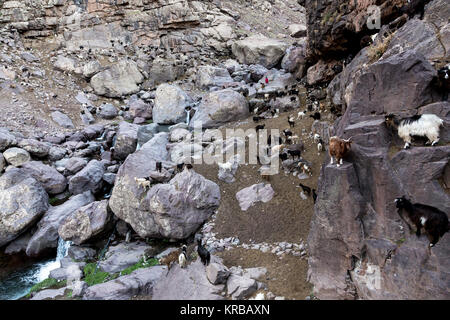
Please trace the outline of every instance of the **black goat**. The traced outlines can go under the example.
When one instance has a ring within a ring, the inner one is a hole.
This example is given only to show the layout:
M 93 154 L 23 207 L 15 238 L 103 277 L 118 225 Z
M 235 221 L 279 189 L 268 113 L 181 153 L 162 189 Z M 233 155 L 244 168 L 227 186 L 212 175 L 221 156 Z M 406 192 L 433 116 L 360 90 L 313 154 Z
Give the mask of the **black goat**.
M 262 117 L 258 116 L 254 116 L 253 119 L 254 122 L 258 122 L 262 119 L 264 119 Z
M 265 128 L 265 124 L 261 125 L 259 125 L 255 127 L 256 131 L 263 130 Z
M 291 136 L 293 135 L 291 131 L 287 129 L 283 130 L 283 132 L 286 137 Z
M 314 204 L 315 204 L 317 200 L 317 196 L 316 191 L 314 188 L 312 191 L 313 200 Z
M 450 230 L 449 220 L 447 214 L 434 207 L 417 203 L 412 204 L 404 195 L 403 197 L 394 199 L 400 216 L 407 224 L 410 230 L 412 230 L 411 224 L 416 225 L 416 234 L 419 238 L 421 234 L 421 228 L 423 227 L 427 233 L 430 243 L 430 247 L 434 246 L 445 233 Z
M 280 153 L 279 156 L 280 160 L 283 161 L 287 160 L 288 158 L 288 154 L 284 153 Z
M 289 116 L 288 118 L 288 122 L 291 128 L 294 127 L 295 127 L 295 120 L 293 116 Z
M 311 193 L 311 188 L 302 184 L 301 182 L 299 185 L 299 187 L 301 187 L 303 191 L 304 192 L 308 194 L 308 197 Z
M 206 266 L 209 265 L 210 261 L 210 252 L 202 245 L 202 241 L 201 239 L 197 239 L 197 245 L 198 243 L 197 250 L 197 251 L 202 263 Z
M 300 158 L 301 156 L 301 151 L 299 150 L 288 150 L 287 153 L 288 151 L 289 155 L 291 155 L 294 160 L 295 157 Z
M 318 112 L 316 112 L 312 115 L 309 116 L 315 120 L 320 120 L 321 118 L 321 114 Z
M 447 101 L 450 90 L 450 65 L 446 65 L 448 66 L 443 67 L 436 72 L 438 73 L 437 80 L 437 88 L 442 94 L 442 101 Z

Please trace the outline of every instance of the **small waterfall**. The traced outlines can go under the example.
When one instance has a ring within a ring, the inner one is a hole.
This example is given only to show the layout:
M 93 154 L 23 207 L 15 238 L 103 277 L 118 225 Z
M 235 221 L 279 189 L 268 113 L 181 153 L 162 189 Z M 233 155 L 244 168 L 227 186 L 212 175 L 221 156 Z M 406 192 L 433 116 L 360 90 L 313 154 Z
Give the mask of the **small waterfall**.
M 48 278 L 51 271 L 61 267 L 61 260 L 67 255 L 71 242 L 59 238 L 58 241 L 57 254 L 55 259 L 43 262 L 40 262 L 26 268 L 18 270 L 9 275 L 7 278 L 0 281 L 0 300 L 14 300 L 19 299 L 28 293 L 32 286 Z
M 58 240 L 57 254 L 56 259 L 47 263 L 43 265 L 42 266 L 38 272 L 38 276 L 36 277 L 40 280 L 38 282 L 42 281 L 48 278 L 50 274 L 51 271 L 61 267 L 61 263 L 60 261 L 68 254 L 68 250 L 72 243 L 72 242 L 68 241 L 64 241 L 61 237 Z
M 56 260 L 59 261 L 66 256 L 67 256 L 68 252 L 68 250 L 70 247 L 72 243 L 71 241 L 65 241 L 61 238 L 58 239 L 57 255 Z
M 189 110 L 185 110 L 187 114 L 186 119 L 186 124 L 189 125 L 190 119 L 190 108 Z

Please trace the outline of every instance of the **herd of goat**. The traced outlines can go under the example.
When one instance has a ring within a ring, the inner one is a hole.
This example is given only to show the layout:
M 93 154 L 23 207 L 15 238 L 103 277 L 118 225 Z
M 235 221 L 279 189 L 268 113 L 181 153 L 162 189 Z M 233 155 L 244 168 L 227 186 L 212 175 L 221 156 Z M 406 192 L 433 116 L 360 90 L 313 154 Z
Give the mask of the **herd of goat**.
M 430 247 L 434 246 L 445 233 L 450 230 L 450 226 L 447 214 L 434 207 L 418 203 L 412 203 L 404 196 L 394 200 L 400 216 L 407 224 L 411 231 L 414 226 L 418 237 L 421 233 L 421 229 L 425 230 L 430 242 Z M 427 145 L 435 146 L 439 142 L 440 134 L 440 129 L 445 122 L 435 114 L 427 114 L 415 115 L 411 117 L 401 118 L 389 113 L 385 118 L 385 122 L 388 129 L 395 130 L 400 138 L 405 142 L 404 149 L 410 148 L 412 143 L 412 139 L 420 138 L 425 139 Z M 268 146 L 275 141 L 275 146 L 267 149 L 271 156 L 278 155 L 282 161 L 286 161 L 290 155 L 293 159 L 299 161 L 299 167 L 305 163 L 301 158 L 301 154 L 304 149 L 304 145 L 299 138 L 292 133 L 290 129 L 295 128 L 295 116 L 291 114 L 287 120 L 289 128 L 282 131 L 284 136 L 284 140 L 280 137 L 277 139 L 269 136 L 268 141 Z M 352 139 L 343 139 L 337 136 L 329 137 L 328 152 L 330 159 L 330 165 L 333 165 L 335 159 L 337 168 L 343 164 L 344 159 L 351 149 Z M 297 119 L 303 119 L 309 111 L 314 113 L 309 116 L 315 120 L 320 120 L 320 113 L 317 109 L 317 105 L 313 105 L 306 110 L 298 112 Z M 303 193 L 313 197 L 315 204 L 317 197 L 316 190 L 300 183 Z M 317 133 L 312 136 L 319 152 L 324 151 L 324 143 L 322 139 Z M 449 74 L 449 67 L 445 67 L 445 72 L 439 70 L 438 74 L 444 74 L 445 79 L 448 80 Z M 260 122 L 263 118 L 258 115 L 253 117 L 253 122 Z M 264 129 L 265 125 L 258 124 L 255 129 L 258 131 Z M 263 178 L 270 180 L 270 176 L 263 174 Z
M 433 247 L 446 232 L 450 230 L 450 224 L 446 213 L 434 207 L 418 203 L 413 203 L 404 196 L 394 200 L 400 218 L 404 220 L 411 231 L 415 227 L 417 236 L 421 236 L 421 230 L 424 229 L 430 242 L 429 246 Z M 283 163 L 291 157 L 297 168 L 305 174 L 312 176 L 311 164 L 302 158 L 302 152 L 306 149 L 299 136 L 292 133 L 296 120 L 304 119 L 309 111 L 309 116 L 315 120 L 321 119 L 318 101 L 314 99 L 312 104 L 308 106 L 306 110 L 298 112 L 297 117 L 291 114 L 287 119 L 289 127 L 282 131 L 283 137 L 269 135 L 267 139 L 267 156 L 272 157 L 277 156 Z M 434 114 L 425 114 L 402 118 L 390 114 L 385 117 L 385 122 L 388 129 L 396 130 L 397 134 L 405 142 L 404 149 L 410 148 L 413 138 L 423 138 L 427 140 L 426 144 L 433 146 L 439 142 L 440 129 L 445 122 Z M 334 165 L 336 159 L 336 166 L 340 167 L 343 163 L 345 157 L 351 151 L 352 139 L 343 139 L 337 136 L 329 137 L 328 146 L 328 153 L 330 157 L 330 165 Z M 183 268 L 188 264 L 187 246 L 183 245 L 181 249 L 174 251 L 165 257 L 159 259 L 159 263 L 168 267 L 168 273 L 172 264 L 176 262 Z M 271 110 L 267 106 L 254 109 L 253 121 L 257 123 L 266 118 L 262 113 L 271 114 L 272 119 L 279 117 L 279 109 Z M 205 267 L 210 264 L 210 253 L 202 243 L 202 239 L 197 239 L 197 253 Z M 292 87 L 287 92 L 264 94 L 265 100 L 288 95 L 298 95 L 298 90 Z M 300 183 L 298 187 L 302 189 L 302 193 L 312 197 L 315 204 L 317 199 L 317 194 L 315 189 Z M 317 147 L 319 154 L 325 150 L 325 144 L 320 135 L 311 133 L 310 135 Z M 148 178 L 135 178 L 136 184 L 145 189 L 149 188 L 152 180 Z M 444 71 L 439 70 L 438 75 L 448 83 L 450 68 L 446 67 Z M 192 169 L 192 164 L 183 163 L 177 165 L 176 172 L 180 172 L 184 169 Z M 260 170 L 262 178 L 269 180 L 272 173 L 264 173 Z M 265 129 L 265 124 L 259 124 L 255 126 L 256 132 Z M 218 164 L 223 169 L 231 169 L 231 163 Z M 155 170 L 161 173 L 162 163 L 157 161 Z M 257 156 L 258 165 L 262 165 L 260 158 Z

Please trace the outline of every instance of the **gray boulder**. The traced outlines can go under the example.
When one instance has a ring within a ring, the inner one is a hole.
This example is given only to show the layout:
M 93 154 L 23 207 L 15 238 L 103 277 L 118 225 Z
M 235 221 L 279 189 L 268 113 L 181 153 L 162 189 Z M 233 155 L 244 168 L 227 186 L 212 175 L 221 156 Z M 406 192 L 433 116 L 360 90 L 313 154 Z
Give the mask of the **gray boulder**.
M 83 169 L 87 164 L 88 163 L 86 159 L 77 157 L 72 157 L 65 162 L 64 166 L 66 175 L 73 175 L 77 173 Z
M 128 300 L 134 296 L 139 295 L 152 296 L 154 285 L 164 277 L 165 273 L 165 267 L 161 266 L 154 266 L 154 267 L 138 269 L 129 275 L 123 276 L 105 283 L 95 285 L 87 288 L 83 297 L 83 300 Z
M 204 89 L 208 89 L 211 87 L 219 87 L 226 83 L 233 82 L 233 80 L 230 75 L 227 69 L 211 66 L 199 66 L 197 73 L 196 84 L 199 88 Z
M 206 275 L 211 284 L 215 285 L 220 284 L 225 284 L 230 274 L 231 274 L 227 267 L 220 263 L 215 262 L 211 262 L 206 268 Z
M 143 257 L 147 250 L 151 249 L 151 247 L 145 243 L 137 242 L 127 243 L 123 242 L 115 246 L 111 246 L 105 255 L 104 259 L 100 262 L 99 267 L 102 270 L 109 273 L 114 273 L 119 272 L 139 262 Z
M 204 96 L 200 105 L 199 105 L 195 114 L 190 121 L 190 126 L 194 127 L 196 122 L 201 122 L 204 129 L 205 128 L 211 128 L 218 127 L 229 122 L 243 119 L 249 116 L 249 108 L 248 103 L 244 96 L 237 92 L 229 89 L 222 90 L 209 93 Z
M 100 191 L 103 185 L 103 176 L 105 169 L 103 163 L 97 160 L 91 160 L 84 168 L 72 177 L 69 181 L 69 191 L 73 194 L 79 194 L 88 191 L 88 190 L 95 194 Z
M 33 178 L 28 175 L 23 171 L 19 169 L 13 168 L 4 173 L 0 178 L 0 210 L 0 247 L 15 239 L 23 232 L 40 218 L 48 210 L 48 196 L 41 184 Z
M 58 243 L 58 229 L 65 219 L 81 207 L 96 200 L 95 199 L 90 191 L 86 191 L 85 193 L 79 194 L 72 197 L 62 205 L 50 208 L 39 222 L 37 225 L 37 229 L 30 240 L 25 253 L 29 256 L 37 256 L 44 250 L 48 248 L 56 248 Z
M 7 129 L 2 127 L 0 127 L 0 152 L 5 150 L 17 144 L 17 140 L 15 136 Z
M 139 146 L 142 146 L 147 142 L 152 139 L 154 135 L 158 133 L 158 129 L 159 125 L 157 123 L 153 123 L 151 124 L 139 126 L 137 135 L 138 143 Z
M 221 293 L 224 289 L 224 285 L 214 285 L 209 282 L 205 271 L 205 267 L 201 262 L 199 258 L 196 261 L 188 264 L 186 268 L 182 268 L 177 264 L 172 266 L 169 273 L 164 277 L 154 286 L 152 298 L 154 300 L 225 300 Z M 167 267 L 164 267 L 164 274 L 166 274 Z M 213 256 L 211 261 L 214 261 Z
M 179 87 L 175 85 L 163 84 L 156 89 L 155 104 L 153 110 L 153 122 L 160 124 L 175 124 L 179 122 L 185 122 L 186 116 L 185 107 L 190 106 L 193 102 L 190 96 L 186 93 Z
M 275 67 L 280 61 L 284 55 L 287 48 L 288 44 L 279 40 L 258 36 L 252 36 L 235 42 L 232 46 L 232 50 L 233 54 L 240 63 L 245 64 L 260 64 L 269 69 Z
M 96 94 L 112 98 L 119 98 L 122 96 L 139 92 L 139 84 L 143 82 L 144 78 L 135 62 L 131 60 L 122 60 L 103 70 L 92 77 L 90 83 Z
M 136 99 L 129 103 L 129 109 L 130 115 L 134 118 L 138 117 L 146 119 L 152 119 L 152 105 L 147 103 L 140 99 Z
M 282 60 L 281 65 L 282 68 L 293 75 L 297 79 L 302 79 L 306 72 L 306 50 L 304 46 L 295 47 L 291 46 L 287 50 L 285 55 Z
M 23 171 L 31 176 L 41 183 L 42 186 L 44 187 L 48 194 L 53 195 L 61 193 L 66 189 L 67 183 L 66 178 L 55 169 L 38 161 L 30 161 L 23 164 L 22 167 Z
M 212 213 L 218 206 L 220 198 L 220 191 L 217 185 L 191 170 L 186 170 L 176 176 L 168 184 L 157 184 L 148 191 L 137 184 L 134 179 L 148 176 L 148 172 L 155 170 L 156 161 L 165 161 L 169 157 L 165 145 L 168 139 L 167 134 L 160 133 L 147 143 L 137 152 L 129 156 L 119 170 L 110 201 L 110 206 L 115 215 L 128 222 L 141 237 L 164 237 L 178 239 L 182 239 L 193 233 Z
M 248 277 L 238 275 L 234 274 L 231 274 L 228 279 L 227 284 L 227 294 L 232 296 L 233 300 L 241 300 L 248 297 L 258 290 L 257 281 Z
M 256 184 L 249 187 L 243 189 L 236 193 L 236 198 L 239 202 L 241 210 L 245 211 L 252 206 L 257 202 L 263 202 L 265 203 L 270 201 L 273 197 L 275 193 L 270 184 L 260 183 L 261 184 Z
M 59 125 L 64 128 L 71 129 L 75 128 L 74 127 L 72 120 L 66 115 L 59 111 L 55 111 L 51 113 L 51 115 L 52 119 Z
M 29 152 L 33 157 L 42 158 L 47 157 L 49 154 L 51 146 L 49 143 L 43 142 L 33 139 L 24 139 L 19 142 L 18 147 L 19 147 Z
M 33 297 L 29 300 L 54 300 L 58 297 L 61 297 L 65 295 L 66 287 L 62 287 L 64 288 L 56 289 L 50 289 L 42 290 L 33 295 Z
M 88 247 L 79 246 L 75 245 L 71 245 L 68 250 L 68 257 L 73 260 L 76 261 L 85 261 L 94 259 L 96 254 L 96 250 Z
M 114 119 L 118 114 L 118 110 L 112 104 L 106 103 L 107 104 L 103 104 L 99 107 L 99 111 L 97 113 L 98 116 L 104 119 Z
M 67 241 L 72 241 L 74 244 L 79 245 L 85 242 L 103 232 L 111 218 L 111 214 L 108 210 L 108 200 L 103 200 L 101 201 L 97 201 L 80 208 L 66 219 L 60 226 L 58 230 L 58 233 L 61 238 Z
M 3 156 L 8 163 L 16 167 L 20 166 L 27 162 L 31 160 L 30 154 L 25 150 L 20 148 L 14 147 L 8 149 L 3 152 Z
M 113 158 L 119 160 L 125 160 L 125 158 L 136 150 L 138 130 L 139 126 L 134 124 L 131 124 L 123 120 L 119 125 L 118 131 L 116 135 L 116 140 L 114 145 L 114 149 Z

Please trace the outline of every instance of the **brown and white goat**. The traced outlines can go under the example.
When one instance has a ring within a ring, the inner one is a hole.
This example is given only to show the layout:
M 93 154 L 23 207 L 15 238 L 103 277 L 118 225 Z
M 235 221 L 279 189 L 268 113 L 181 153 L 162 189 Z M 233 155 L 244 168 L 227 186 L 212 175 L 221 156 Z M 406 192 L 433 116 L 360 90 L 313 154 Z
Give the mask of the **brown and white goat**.
M 334 164 L 334 159 L 332 158 L 336 158 L 337 163 L 337 167 L 338 167 L 343 164 L 343 159 L 346 154 L 350 151 L 352 142 L 351 139 L 345 140 L 340 138 L 336 136 L 334 136 L 330 138 L 329 147 L 329 154 L 331 158 L 330 164 Z

